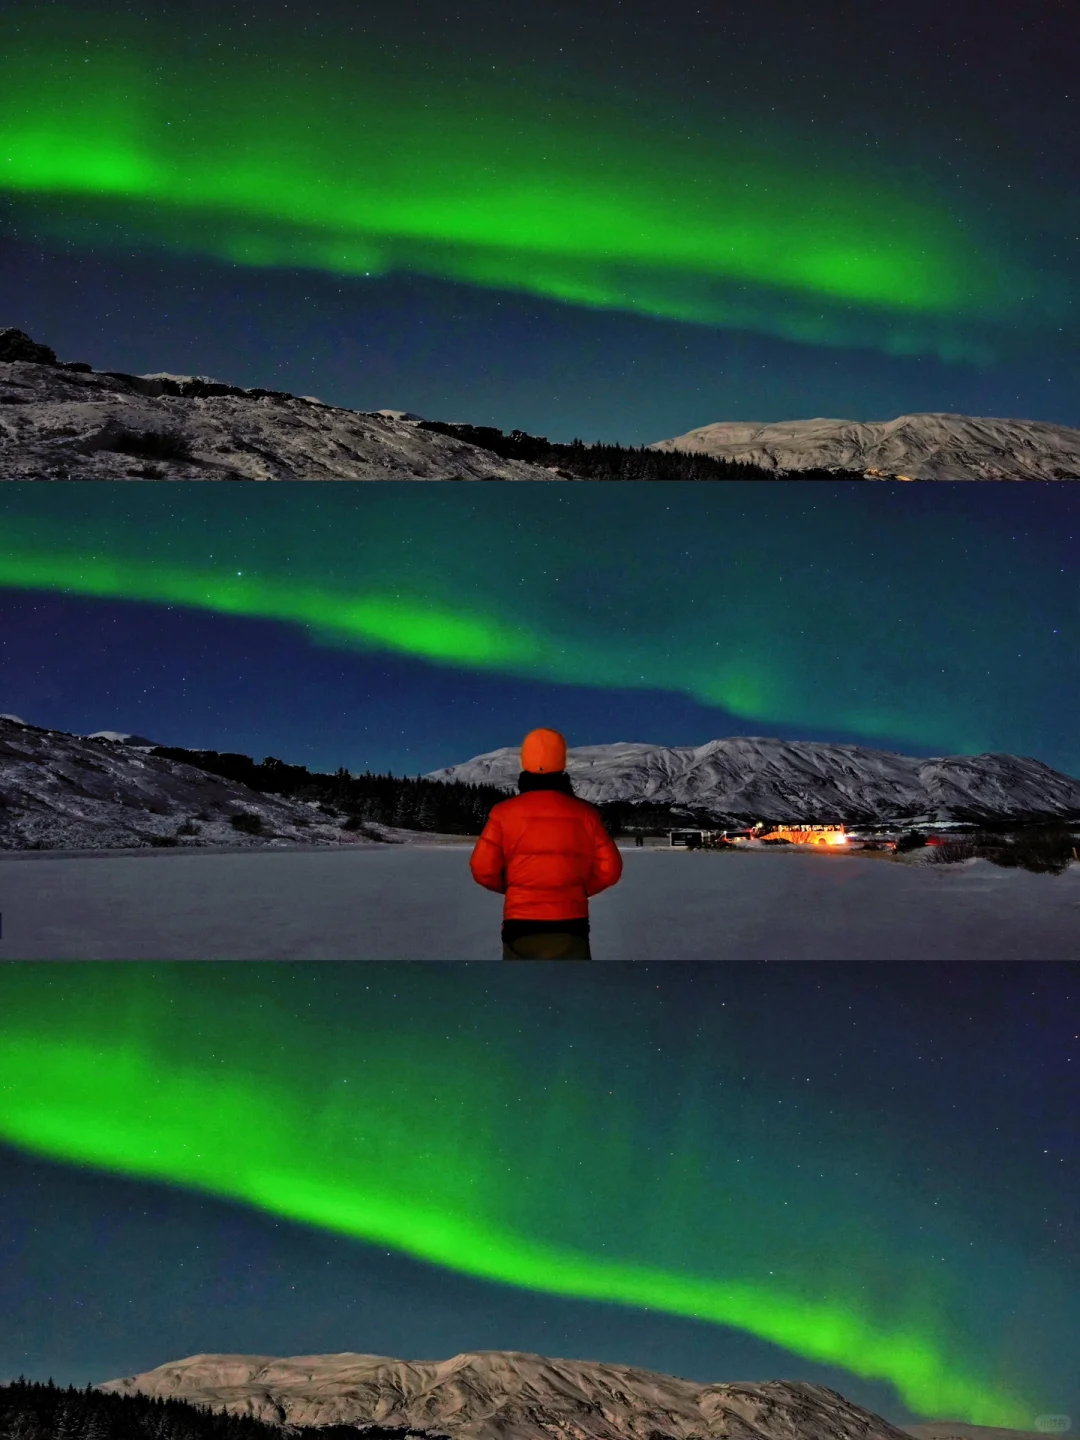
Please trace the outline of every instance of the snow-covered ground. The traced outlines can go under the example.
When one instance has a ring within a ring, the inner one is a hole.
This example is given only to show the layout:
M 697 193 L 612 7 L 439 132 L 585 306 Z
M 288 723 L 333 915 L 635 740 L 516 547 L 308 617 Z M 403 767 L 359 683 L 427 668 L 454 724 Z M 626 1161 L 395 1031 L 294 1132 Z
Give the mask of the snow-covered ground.
M 471 844 L 416 845 L 262 851 L 166 850 L 69 856 L 38 852 L 0 852 L 0 958 L 11 960 L 498 960 L 502 898 L 475 885 L 467 868 Z M 1055 877 L 996 867 L 983 861 L 939 868 L 868 857 L 779 852 L 722 855 L 627 847 L 622 881 L 591 901 L 593 955 L 596 960 L 1080 960 L 1080 864 Z

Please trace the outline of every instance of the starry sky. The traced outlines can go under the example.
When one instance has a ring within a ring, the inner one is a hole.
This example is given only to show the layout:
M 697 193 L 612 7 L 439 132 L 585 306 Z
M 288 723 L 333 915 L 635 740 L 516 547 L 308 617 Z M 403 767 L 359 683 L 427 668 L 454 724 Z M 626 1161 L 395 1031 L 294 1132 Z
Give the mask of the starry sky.
M 435 1359 L 478 1347 L 627 1362 L 703 1380 L 807 1379 L 826 1384 L 896 1420 L 937 1416 L 1030 1429 L 1039 1414 L 1076 1414 L 1077 1250 L 1077 966 L 1066 964 L 843 964 L 559 968 L 475 965 L 7 964 L 0 975 L 0 1373 L 85 1384 L 205 1351 L 288 1354 L 346 1350 Z
M 597 4 L 411 0 L 291 4 L 284 0 L 190 0 L 181 25 L 163 9 L 108 0 L 12 0 L 0 64 L 0 319 L 97 368 L 199 374 L 307 394 L 359 409 L 388 406 L 548 435 L 645 443 L 720 419 L 882 418 L 924 409 L 1080 423 L 1075 175 L 1080 168 L 1071 0 L 956 0 L 952 3 L 766 0 L 714 7 L 683 0 L 597 0 Z
M 1080 776 L 1076 721 L 1076 656 L 1080 651 L 1080 487 L 1055 484 L 681 483 L 309 484 L 232 485 L 61 482 L 3 487 L 0 496 L 0 713 L 77 734 L 119 729 L 164 744 L 235 751 L 327 771 L 426 773 L 520 741 L 536 725 L 558 728 L 572 746 L 627 742 L 693 746 L 734 734 L 865 744 L 911 754 L 1019 753 Z

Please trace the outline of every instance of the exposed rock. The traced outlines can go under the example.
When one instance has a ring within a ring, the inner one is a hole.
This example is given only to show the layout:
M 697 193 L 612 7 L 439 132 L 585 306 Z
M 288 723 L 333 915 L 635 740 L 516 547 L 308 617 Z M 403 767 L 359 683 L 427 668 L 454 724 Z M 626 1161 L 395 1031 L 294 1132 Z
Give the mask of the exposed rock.
M 23 331 L 10 327 L 0 327 L 0 362 L 12 362 L 19 361 L 47 365 L 63 370 L 79 372 L 89 372 L 93 369 L 88 363 L 75 361 L 67 362 L 58 360 L 54 351 L 49 347 L 34 341 Z
M 56 354 L 50 347 L 33 341 L 24 331 L 11 327 L 2 327 L 0 331 L 0 361 L 9 362 L 21 361 L 54 366 L 57 362 Z

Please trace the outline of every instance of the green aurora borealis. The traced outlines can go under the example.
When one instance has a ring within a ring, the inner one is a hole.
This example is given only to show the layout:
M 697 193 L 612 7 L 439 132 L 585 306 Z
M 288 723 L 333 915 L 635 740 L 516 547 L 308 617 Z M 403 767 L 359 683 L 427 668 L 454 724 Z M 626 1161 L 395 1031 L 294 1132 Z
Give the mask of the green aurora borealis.
M 583 977 L 573 1005 L 550 995 L 537 1017 L 539 975 L 507 982 L 493 1001 L 482 970 L 449 982 L 424 966 L 359 967 L 364 981 L 334 979 L 335 966 L 310 966 L 281 989 L 282 966 L 8 965 L 0 976 L 0 1139 L 35 1155 L 207 1193 L 512 1287 L 640 1307 L 744 1330 L 804 1357 L 887 1382 L 913 1411 L 1022 1427 L 1034 1412 L 1020 1376 L 1031 1375 L 1039 1331 L 1062 1301 L 1051 1278 L 980 1224 L 961 1199 L 963 1160 L 944 1190 L 924 1175 L 932 1156 L 915 1131 L 860 1112 L 855 1099 L 825 1102 L 805 1074 L 778 1081 L 776 1058 L 740 1029 L 740 1011 L 720 1011 L 672 1059 L 655 1027 Z M 761 1083 L 748 1094 L 737 1085 L 749 1066 Z M 469 1005 L 483 995 L 484 1024 Z
M 647 96 L 623 97 L 414 42 L 396 54 L 352 34 L 324 39 L 267 22 L 237 30 L 209 20 L 182 34 L 165 19 L 53 6 L 14 11 L 0 62 L 0 191 L 14 204 L 18 231 L 94 246 L 143 246 L 250 266 L 308 268 L 351 278 L 405 272 L 596 307 L 763 333 L 815 345 L 867 345 L 888 354 L 987 363 L 1004 330 L 1034 334 L 1057 327 L 1070 290 L 1065 281 L 1010 239 L 983 204 L 898 161 L 858 153 L 764 107 L 735 121 L 700 109 L 693 95 L 680 96 L 679 112 L 659 115 Z
M 635 691 L 663 692 L 715 708 L 752 735 L 755 722 L 803 727 L 806 739 L 829 732 L 950 753 L 1013 752 L 1080 774 L 1071 714 L 1080 618 L 1075 566 L 1077 503 L 1070 487 L 642 483 L 449 485 L 91 486 L 8 486 L 0 500 L 0 587 L 67 598 L 72 606 L 107 601 L 243 620 L 270 650 L 264 668 L 282 664 L 273 637 L 287 626 L 301 675 L 304 653 L 392 654 L 450 670 L 467 693 L 470 676 L 589 689 L 622 700 L 616 733 L 576 736 L 571 700 L 553 700 L 547 723 L 560 722 L 578 744 L 650 739 L 655 743 L 702 743 L 637 732 Z M 259 722 L 260 743 L 283 758 L 310 742 L 320 717 L 279 697 Z M 175 699 L 160 721 L 122 698 L 131 655 L 113 660 L 108 709 L 114 724 L 157 726 L 181 744 Z M 434 768 L 520 738 L 464 732 L 465 716 L 448 711 Z M 63 638 L 40 634 L 26 654 L 34 664 Z M 82 662 L 56 651 L 52 673 L 84 674 Z M 417 717 L 431 708 L 419 678 L 406 708 Z M 165 658 L 199 696 L 198 667 Z M 20 687 L 13 671 L 7 709 L 15 709 Z M 234 699 L 231 719 L 253 720 Z

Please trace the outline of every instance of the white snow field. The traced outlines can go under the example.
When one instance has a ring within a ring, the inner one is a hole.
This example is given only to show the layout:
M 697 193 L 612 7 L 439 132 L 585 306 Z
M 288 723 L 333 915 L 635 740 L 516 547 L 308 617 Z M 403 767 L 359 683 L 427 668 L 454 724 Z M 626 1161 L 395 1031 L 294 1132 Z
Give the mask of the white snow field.
M 36 851 L 0 852 L 0 960 L 498 960 L 502 898 L 474 884 L 468 866 L 471 844 L 326 849 L 305 847 L 269 851 L 159 850 L 65 854 Z M 805 853 L 716 854 L 623 847 L 623 880 L 591 901 L 593 957 L 596 961 L 845 960 L 1036 960 L 1080 958 L 1080 863 L 1060 875 L 1034 874 L 978 861 L 940 867 L 866 857 Z

